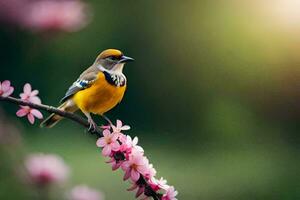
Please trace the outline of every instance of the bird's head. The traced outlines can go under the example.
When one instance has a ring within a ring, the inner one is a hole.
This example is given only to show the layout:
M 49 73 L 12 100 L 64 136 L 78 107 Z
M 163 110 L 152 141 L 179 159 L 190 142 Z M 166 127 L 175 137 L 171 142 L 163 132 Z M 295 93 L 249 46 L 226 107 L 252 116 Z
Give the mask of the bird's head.
M 125 56 L 120 50 L 114 49 L 107 49 L 100 53 L 95 62 L 96 66 L 101 68 L 102 67 L 107 70 L 111 71 L 118 72 L 122 73 L 123 68 L 125 63 L 129 62 L 134 60 L 135 59 Z

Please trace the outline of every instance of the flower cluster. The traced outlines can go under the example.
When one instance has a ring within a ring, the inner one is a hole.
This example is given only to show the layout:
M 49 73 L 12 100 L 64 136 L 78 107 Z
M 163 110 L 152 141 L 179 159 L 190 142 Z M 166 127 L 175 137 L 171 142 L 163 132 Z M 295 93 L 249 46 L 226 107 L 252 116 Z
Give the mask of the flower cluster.
M 77 31 L 83 27 L 88 23 L 89 19 L 88 13 L 91 12 L 86 4 L 80 0 L 41 0 L 37 1 L 27 0 L 0 0 L 0 22 L 5 23 L 26 29 L 36 32 L 55 31 L 59 31 L 72 32 Z
M 20 108 L 16 113 L 16 114 L 18 117 L 22 117 L 27 116 L 28 119 L 31 124 L 34 124 L 35 118 L 42 119 L 43 117 L 42 113 L 39 110 L 31 108 L 28 106 L 20 106 Z M 24 84 L 23 93 L 20 94 L 20 98 L 24 101 L 26 102 L 30 102 L 36 104 L 41 104 L 41 101 L 39 97 L 37 96 L 39 92 L 38 90 L 34 90 L 32 91 L 31 85 L 28 83 Z M 8 97 L 13 93 L 14 89 L 14 87 L 12 87 L 10 81 L 6 80 L 1 83 L 0 81 L 0 96 L 3 97 Z
M 102 155 L 110 158 L 107 162 L 111 164 L 113 170 L 120 168 L 124 171 L 124 181 L 129 179 L 132 184 L 132 187 L 128 189 L 129 191 L 136 190 L 136 196 L 137 198 L 143 194 L 144 198 L 142 199 L 147 199 L 155 193 L 156 197 L 162 200 L 176 200 L 177 191 L 171 186 L 167 185 L 167 181 L 162 178 L 160 179 L 155 179 L 156 171 L 153 166 L 148 159 L 144 154 L 143 148 L 137 145 L 139 139 L 136 137 L 132 139 L 131 137 L 122 133 L 123 131 L 131 129 L 126 124 L 124 127 L 120 120 L 117 120 L 116 126 L 114 125 L 106 126 L 102 127 L 103 129 L 103 137 L 99 138 L 96 143 L 97 146 L 102 148 Z
M 20 106 L 20 108 L 17 112 L 16 114 L 18 117 L 22 117 L 27 116 L 28 120 L 31 124 L 34 124 L 35 118 L 42 119 L 43 117 L 42 113 L 39 110 L 31 108 L 32 107 L 26 106 Z M 41 101 L 39 97 L 37 96 L 39 92 L 38 90 L 34 90 L 32 91 L 31 85 L 28 83 L 24 84 L 23 93 L 20 94 L 21 99 L 26 102 L 30 102 L 36 104 L 41 104 Z

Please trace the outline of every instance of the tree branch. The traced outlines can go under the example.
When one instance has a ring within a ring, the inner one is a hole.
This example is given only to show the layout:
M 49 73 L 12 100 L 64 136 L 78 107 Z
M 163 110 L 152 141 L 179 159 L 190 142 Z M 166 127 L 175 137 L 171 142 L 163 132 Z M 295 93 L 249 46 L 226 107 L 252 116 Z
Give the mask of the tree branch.
M 7 101 L 11 103 L 24 106 L 28 106 L 36 109 L 45 111 L 52 114 L 53 113 L 54 113 L 63 117 L 71 120 L 85 127 L 85 128 L 89 128 L 90 125 L 89 125 L 88 121 L 83 118 L 80 116 L 73 113 L 68 112 L 55 108 L 55 107 L 42 104 L 36 104 L 29 102 L 23 101 L 23 100 L 12 97 L 1 97 L 0 95 L 0 101 Z M 102 135 L 102 131 L 98 127 L 96 131 L 88 131 L 92 134 L 97 134 L 100 138 Z
M 71 120 L 85 127 L 85 128 L 89 128 L 90 126 L 87 120 L 76 114 L 60 110 L 52 106 L 41 104 L 36 104 L 29 102 L 23 101 L 23 100 L 12 97 L 4 97 L 0 96 L 0 101 L 5 101 L 18 105 L 24 106 L 28 106 L 32 108 L 45 111 L 51 114 L 54 113 L 63 117 Z M 160 200 L 162 196 L 162 195 L 156 192 L 151 188 L 149 184 L 141 174 L 139 181 L 138 179 L 137 183 L 141 186 L 145 186 L 145 192 L 144 192 L 147 196 L 151 197 L 155 200 Z M 95 131 L 90 130 L 88 131 L 92 134 L 96 134 L 99 138 L 103 136 L 102 131 L 98 126 Z M 119 161 L 124 157 L 125 158 L 124 154 L 123 156 Z

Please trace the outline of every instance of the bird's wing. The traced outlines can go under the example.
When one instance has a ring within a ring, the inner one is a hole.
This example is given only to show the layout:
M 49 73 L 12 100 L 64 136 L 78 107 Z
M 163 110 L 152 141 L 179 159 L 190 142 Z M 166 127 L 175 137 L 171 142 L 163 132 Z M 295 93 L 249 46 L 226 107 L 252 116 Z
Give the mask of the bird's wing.
M 64 102 L 79 91 L 80 91 L 89 87 L 94 83 L 100 70 L 95 66 L 91 66 L 81 74 L 79 78 L 70 86 L 65 95 L 61 100 L 60 102 Z

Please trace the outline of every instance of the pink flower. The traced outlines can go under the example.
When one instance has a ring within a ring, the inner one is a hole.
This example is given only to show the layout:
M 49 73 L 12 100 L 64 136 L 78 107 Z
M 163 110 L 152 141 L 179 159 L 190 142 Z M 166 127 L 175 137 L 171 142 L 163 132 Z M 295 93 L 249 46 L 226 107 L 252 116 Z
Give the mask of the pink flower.
M 172 186 L 168 188 L 166 192 L 162 197 L 162 200 L 176 200 L 178 199 L 174 197 L 176 197 L 178 193 L 173 186 Z
M 120 145 L 118 141 L 117 142 L 118 136 L 119 135 L 111 133 L 108 129 L 105 129 L 103 132 L 103 137 L 99 138 L 96 143 L 97 146 L 103 148 L 102 153 L 104 156 L 108 156 L 110 155 L 112 151 L 118 151 L 120 147 Z
M 129 130 L 130 128 L 130 126 L 126 125 L 123 126 L 122 122 L 121 120 L 117 120 L 116 125 L 117 126 L 111 125 L 113 130 L 113 133 L 121 133 L 122 131 Z
M 104 200 L 104 195 L 100 192 L 91 188 L 88 187 L 84 185 L 80 185 L 75 187 L 74 187 L 69 194 L 68 197 L 69 200 Z
M 154 191 L 158 191 L 158 190 L 162 189 L 166 191 L 168 190 L 170 186 L 168 184 L 167 186 L 167 181 L 165 179 L 161 178 L 159 180 L 154 177 L 152 177 L 149 181 L 151 187 Z
M 8 97 L 9 96 L 13 93 L 14 89 L 11 85 L 10 81 L 6 80 L 1 83 L 0 81 L 0 96 L 4 97 Z
M 24 19 L 24 23 L 25 27 L 30 28 L 35 31 L 61 31 L 72 32 L 77 31 L 83 27 L 88 23 L 87 8 L 86 4 L 83 3 L 78 0 L 69 1 L 67 0 L 57 1 L 46 0 L 42 1 L 34 1 L 28 5 L 28 9 L 25 15 Z
M 116 159 L 112 157 L 109 161 L 106 161 L 106 163 L 111 163 L 112 167 L 113 172 L 114 171 L 118 169 L 122 164 L 124 162 L 122 160 L 118 161 L 114 160 Z
M 142 153 L 138 151 L 134 151 L 130 154 L 129 159 L 122 163 L 121 167 L 125 172 L 124 178 L 122 179 L 127 180 L 128 178 L 132 178 L 130 179 L 135 182 L 140 178 L 140 174 L 144 175 L 147 171 L 148 161 L 146 157 L 144 157 Z
M 23 91 L 24 92 L 20 94 L 21 99 L 25 101 L 37 104 L 41 104 L 41 101 L 39 97 L 37 96 L 39 92 L 38 90 L 33 90 L 32 92 L 32 88 L 30 84 L 28 83 L 27 82 L 24 86 Z
M 142 153 L 144 152 L 143 148 L 137 145 L 138 141 L 138 139 L 136 136 L 132 141 L 132 139 L 129 135 L 125 136 L 126 135 L 121 135 L 119 138 L 122 143 L 120 149 L 120 151 L 125 152 L 129 154 L 134 149 L 141 152 Z
M 49 154 L 48 155 L 44 154 L 33 154 L 28 157 L 25 162 L 25 167 L 28 172 L 30 178 L 33 183 L 41 185 L 46 185 L 54 183 L 60 183 L 64 182 L 67 178 L 69 173 L 69 168 L 65 164 L 63 160 L 58 156 Z
M 157 172 L 155 168 L 154 169 L 153 164 L 149 164 L 147 167 L 147 171 L 144 175 L 146 179 L 150 179 L 154 177 L 155 176 Z
M 31 124 L 34 124 L 35 120 L 35 117 L 39 119 L 42 119 L 43 117 L 42 113 L 36 109 L 31 108 L 27 106 L 20 106 L 21 108 L 17 111 L 16 115 L 19 117 L 22 117 L 27 116 L 28 120 Z

